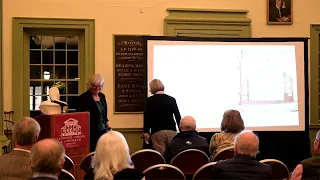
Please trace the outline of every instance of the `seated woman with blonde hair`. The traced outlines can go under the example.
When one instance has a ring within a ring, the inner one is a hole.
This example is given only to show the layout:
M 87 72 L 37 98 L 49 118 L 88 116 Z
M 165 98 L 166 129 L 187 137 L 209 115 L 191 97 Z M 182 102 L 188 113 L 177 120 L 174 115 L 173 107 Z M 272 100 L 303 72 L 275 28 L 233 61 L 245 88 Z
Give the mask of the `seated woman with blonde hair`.
M 86 175 L 84 179 L 89 179 L 100 180 L 107 180 L 112 179 L 116 180 L 125 179 L 144 180 L 144 174 L 138 170 L 134 169 L 129 152 L 129 148 L 127 143 L 124 137 L 121 133 L 114 131 L 108 131 L 103 135 L 99 138 L 93 160 L 93 165 L 94 169 Z
M 221 124 L 221 132 L 213 135 L 210 142 L 209 149 L 211 155 L 211 159 L 216 153 L 225 148 L 229 147 L 234 146 L 234 140 L 235 136 L 243 130 L 244 130 L 244 124 L 243 120 L 239 111 L 235 110 L 228 110 L 223 114 L 223 118 Z

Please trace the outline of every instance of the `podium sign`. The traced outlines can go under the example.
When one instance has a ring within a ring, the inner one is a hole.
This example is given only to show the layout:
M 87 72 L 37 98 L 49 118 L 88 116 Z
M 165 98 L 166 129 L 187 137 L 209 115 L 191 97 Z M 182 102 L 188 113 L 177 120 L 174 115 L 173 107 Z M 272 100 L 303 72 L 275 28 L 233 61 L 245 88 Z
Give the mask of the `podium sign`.
M 86 119 L 81 115 L 78 115 L 66 114 L 62 116 L 56 116 L 55 119 L 54 134 L 54 138 L 61 142 L 65 148 L 79 147 L 84 146 L 88 146 L 89 144 L 89 121 Z

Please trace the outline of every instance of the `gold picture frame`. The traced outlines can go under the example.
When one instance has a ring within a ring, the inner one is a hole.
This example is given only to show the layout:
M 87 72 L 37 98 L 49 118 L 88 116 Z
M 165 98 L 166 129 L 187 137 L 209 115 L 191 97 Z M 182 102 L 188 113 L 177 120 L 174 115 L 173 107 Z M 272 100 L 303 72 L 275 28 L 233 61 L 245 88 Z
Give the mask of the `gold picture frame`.
M 292 1 L 294 0 L 267 0 L 267 24 L 274 25 L 289 25 L 293 24 L 293 20 L 292 16 L 293 10 Z

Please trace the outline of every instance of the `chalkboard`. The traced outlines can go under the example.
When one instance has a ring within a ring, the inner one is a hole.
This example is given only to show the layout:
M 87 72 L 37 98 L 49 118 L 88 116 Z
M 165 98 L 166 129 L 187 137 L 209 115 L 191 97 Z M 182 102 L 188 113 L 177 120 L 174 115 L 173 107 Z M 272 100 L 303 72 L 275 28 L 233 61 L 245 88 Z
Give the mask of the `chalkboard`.
M 141 113 L 143 112 L 145 96 L 144 81 L 146 74 L 145 62 L 144 57 L 144 43 L 141 35 L 114 35 L 114 92 L 115 97 L 114 98 L 114 113 Z

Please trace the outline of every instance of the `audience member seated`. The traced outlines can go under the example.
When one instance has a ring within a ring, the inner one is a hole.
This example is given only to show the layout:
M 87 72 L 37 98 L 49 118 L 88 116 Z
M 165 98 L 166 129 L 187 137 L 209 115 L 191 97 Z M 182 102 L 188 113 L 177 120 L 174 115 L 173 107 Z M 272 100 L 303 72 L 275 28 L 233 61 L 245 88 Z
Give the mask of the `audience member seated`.
M 209 149 L 211 155 L 211 159 L 218 152 L 225 148 L 232 146 L 234 146 L 234 138 L 237 134 L 243 130 L 244 130 L 244 123 L 241 116 L 240 112 L 236 110 L 228 110 L 223 114 L 223 118 L 221 124 L 221 133 L 217 133 L 213 135 L 210 142 Z
M 37 121 L 29 117 L 25 117 L 19 121 L 14 125 L 12 130 L 13 132 L 13 136 L 15 147 L 11 152 L 5 155 L 0 156 L 0 179 L 8 179 L 12 180 L 27 179 L 32 177 L 32 172 L 30 166 L 30 152 L 32 145 L 36 142 L 40 132 L 40 126 Z
M 232 180 L 238 179 L 247 180 L 255 179 L 259 180 L 264 179 L 271 179 L 272 175 L 272 170 L 270 166 L 266 164 L 261 163 L 254 158 L 258 152 L 259 146 L 259 140 L 257 136 L 251 131 L 243 131 L 235 137 L 235 155 L 233 159 L 226 160 L 217 162 L 213 169 L 213 179 L 217 179 L 221 180 L 225 179 L 227 180 L 234 179 Z
M 292 180 L 311 179 L 319 179 L 320 177 L 320 134 L 320 130 L 316 133 L 316 137 L 314 141 L 314 156 L 310 158 L 304 160 L 298 165 L 297 166 L 293 172 L 292 176 L 291 177 Z
M 176 155 L 181 152 L 187 149 L 198 149 L 204 152 L 209 156 L 210 156 L 209 151 L 209 147 L 207 142 L 205 138 L 199 136 L 196 130 L 196 123 L 195 119 L 191 116 L 185 116 L 181 121 L 179 127 L 181 131 L 181 132 L 176 135 L 171 141 L 168 145 L 167 149 L 165 151 L 164 156 L 167 163 L 170 163 L 171 159 Z
M 99 139 L 96 148 L 95 154 L 93 160 L 93 165 L 94 169 L 90 169 L 90 170 L 83 179 L 97 179 L 101 180 L 112 179 L 116 180 L 131 179 L 139 180 L 144 179 L 144 174 L 138 170 L 134 169 L 129 152 L 129 148 L 127 143 L 124 137 L 121 133 L 114 131 L 109 131 L 102 135 Z
M 58 141 L 54 139 L 43 139 L 35 144 L 32 148 L 31 151 L 31 167 L 33 174 L 33 178 L 31 179 L 38 179 L 44 180 L 42 179 L 51 180 L 58 180 L 58 177 L 63 167 L 65 159 L 65 150 L 62 144 Z

